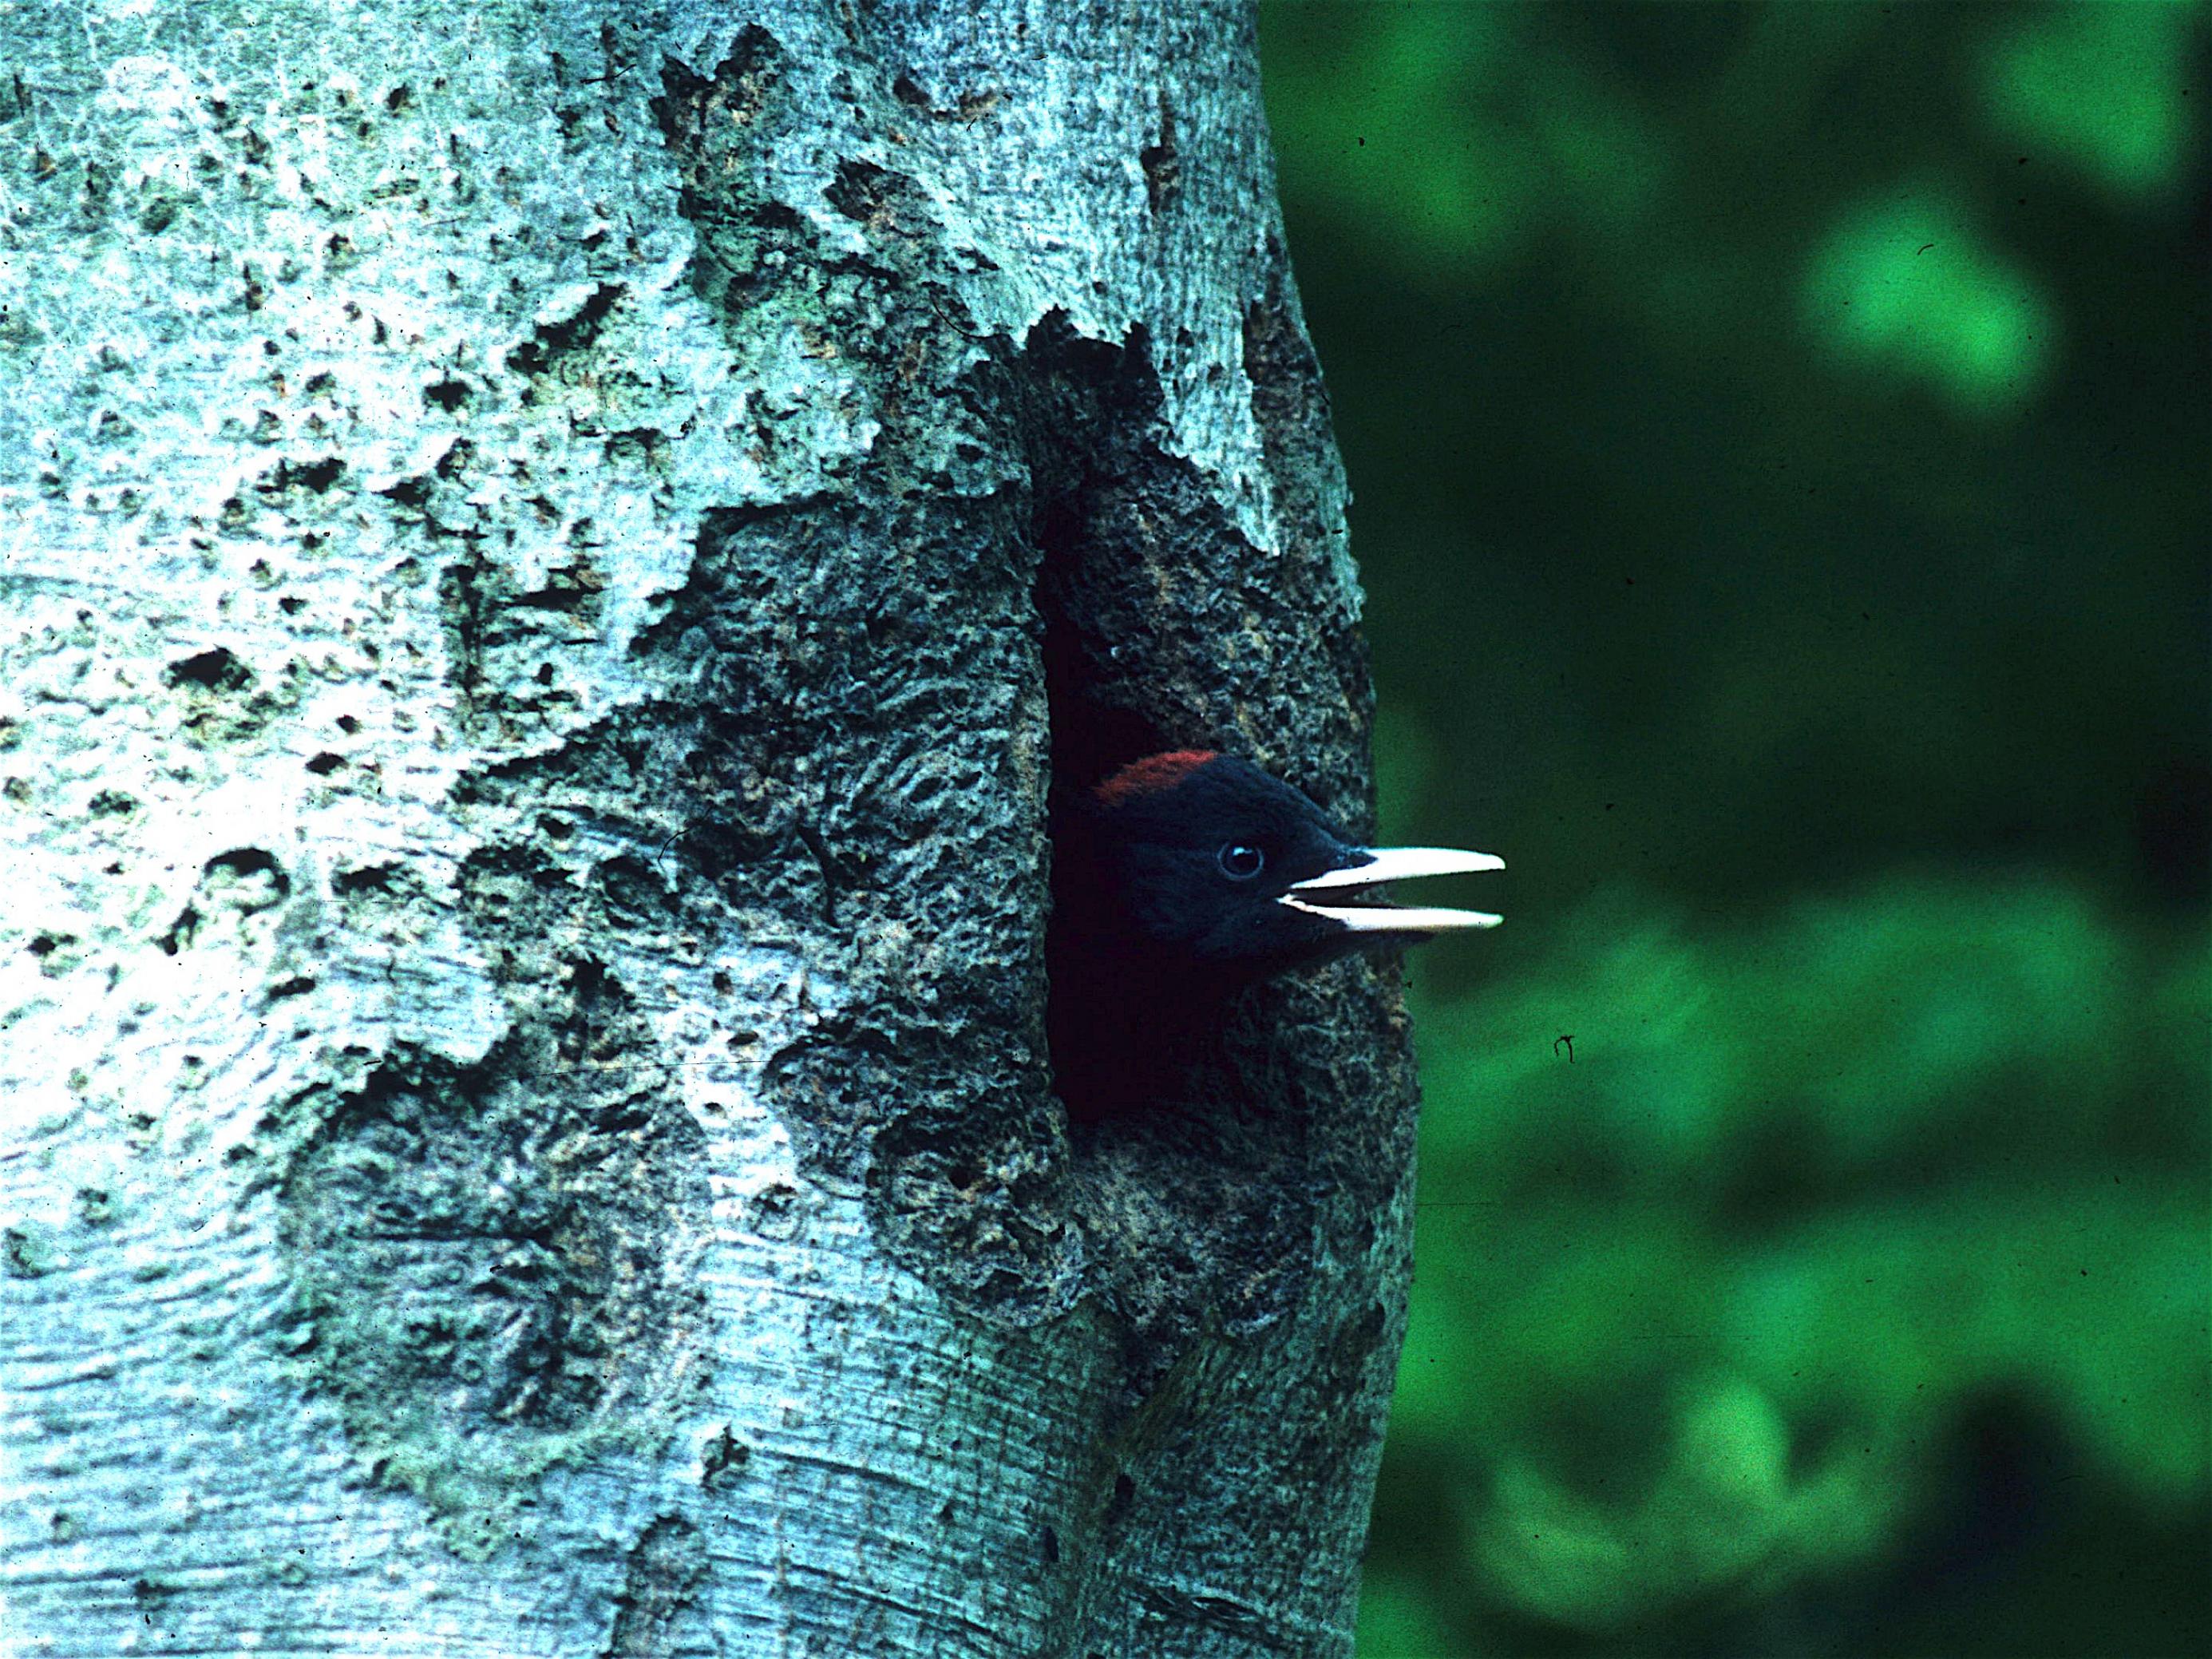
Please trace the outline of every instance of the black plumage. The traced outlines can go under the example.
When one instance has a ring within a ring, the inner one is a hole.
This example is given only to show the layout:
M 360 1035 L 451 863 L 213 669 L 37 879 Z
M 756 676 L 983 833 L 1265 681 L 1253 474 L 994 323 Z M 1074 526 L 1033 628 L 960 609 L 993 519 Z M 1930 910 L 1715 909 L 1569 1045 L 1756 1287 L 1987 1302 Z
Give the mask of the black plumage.
M 1095 1116 L 1143 1098 L 1223 1020 L 1229 999 L 1249 984 L 1362 950 L 1401 948 L 1451 927 L 1489 926 L 1498 919 L 1474 912 L 1401 909 L 1380 901 L 1368 889 L 1395 876 L 1497 867 L 1496 859 L 1443 849 L 1372 849 L 1357 846 L 1304 793 L 1237 757 L 1191 750 L 1151 757 L 1124 768 L 1095 788 L 1060 799 L 1054 812 L 1054 911 L 1048 939 L 1052 1054 L 1060 1092 L 1079 1116 Z

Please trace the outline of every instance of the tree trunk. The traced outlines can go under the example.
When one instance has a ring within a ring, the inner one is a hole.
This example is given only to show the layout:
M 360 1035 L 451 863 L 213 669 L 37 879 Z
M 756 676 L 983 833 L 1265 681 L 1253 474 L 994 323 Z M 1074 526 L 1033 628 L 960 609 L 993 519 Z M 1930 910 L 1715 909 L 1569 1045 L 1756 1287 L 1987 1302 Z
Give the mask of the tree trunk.
M 1252 996 L 1204 1095 L 1071 1133 L 1042 1042 L 1047 788 L 1155 748 L 1200 744 L 1249 754 L 1364 828 L 1368 694 L 1338 469 L 1281 243 L 1246 4 L 831 5 L 155 4 L 0 15 L 0 642 L 4 1291 L 6 1647 L 19 1654 L 1231 1655 L 1346 1652 L 1407 1274 L 1413 1089 L 1392 978 L 1354 963 Z

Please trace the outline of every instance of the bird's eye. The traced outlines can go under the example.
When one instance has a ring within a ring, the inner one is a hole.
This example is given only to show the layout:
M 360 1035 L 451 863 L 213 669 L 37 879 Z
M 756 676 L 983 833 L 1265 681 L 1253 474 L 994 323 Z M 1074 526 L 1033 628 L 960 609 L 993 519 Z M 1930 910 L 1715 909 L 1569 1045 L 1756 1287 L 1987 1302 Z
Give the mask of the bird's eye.
M 1257 876 L 1265 866 L 1265 854 L 1258 848 L 1246 844 L 1231 843 L 1222 847 L 1218 855 L 1218 863 L 1224 874 L 1236 880 L 1247 880 Z

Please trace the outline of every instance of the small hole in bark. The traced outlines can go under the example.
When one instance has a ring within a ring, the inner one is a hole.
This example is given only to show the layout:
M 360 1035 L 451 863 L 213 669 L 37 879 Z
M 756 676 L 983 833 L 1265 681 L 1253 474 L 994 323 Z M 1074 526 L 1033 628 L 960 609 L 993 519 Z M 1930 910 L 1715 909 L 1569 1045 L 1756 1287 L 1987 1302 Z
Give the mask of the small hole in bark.
M 217 647 L 170 662 L 163 678 L 173 687 L 192 685 L 210 691 L 233 692 L 244 689 L 253 678 L 250 669 L 228 648 Z

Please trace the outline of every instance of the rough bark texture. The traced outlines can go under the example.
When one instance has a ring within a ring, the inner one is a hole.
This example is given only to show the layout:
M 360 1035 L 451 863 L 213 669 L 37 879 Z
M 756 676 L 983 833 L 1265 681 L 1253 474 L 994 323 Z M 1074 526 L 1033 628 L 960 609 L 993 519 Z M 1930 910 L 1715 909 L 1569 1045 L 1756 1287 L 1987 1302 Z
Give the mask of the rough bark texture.
M 1346 1651 L 1406 1273 L 1412 1088 L 1393 984 L 1356 963 L 1254 997 L 1207 1088 L 1164 1111 L 1070 1135 L 1042 1048 L 1048 786 L 1160 745 L 1234 748 L 1362 823 L 1367 696 L 1337 466 L 1282 247 L 1244 4 L 374 5 L 146 2 L 0 10 L 0 810 L 6 1647 L 18 1653 L 1315 1655 Z

